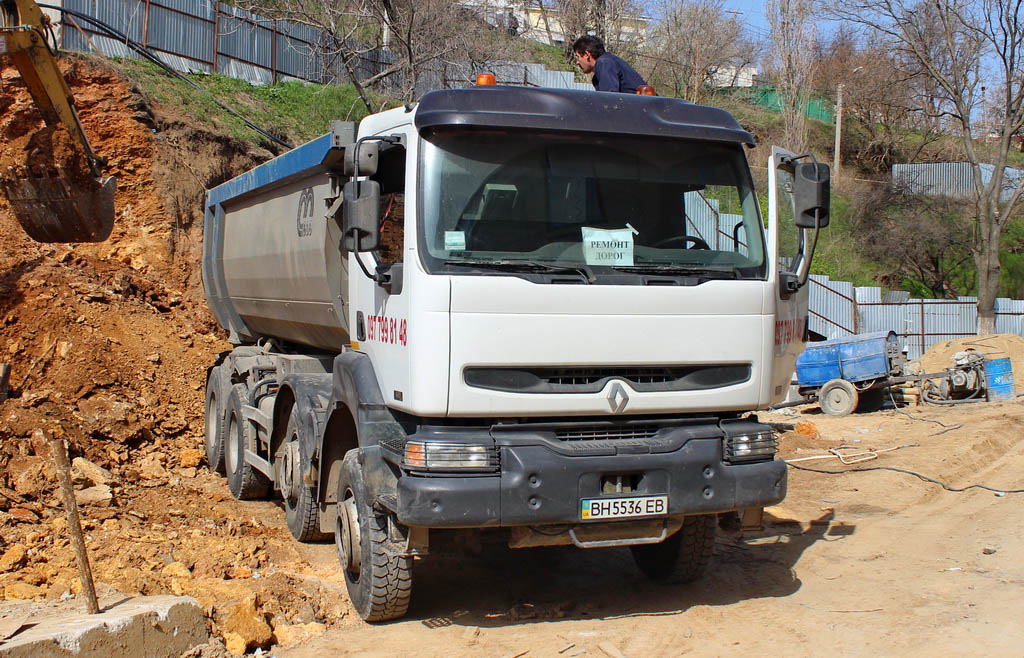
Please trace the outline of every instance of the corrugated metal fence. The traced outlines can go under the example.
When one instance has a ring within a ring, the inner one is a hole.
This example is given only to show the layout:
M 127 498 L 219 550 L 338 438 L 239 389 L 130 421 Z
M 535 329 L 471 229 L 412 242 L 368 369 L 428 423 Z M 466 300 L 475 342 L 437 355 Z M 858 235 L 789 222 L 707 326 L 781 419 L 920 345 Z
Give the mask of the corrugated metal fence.
M 883 293 L 879 287 L 854 287 L 852 283 L 832 280 L 828 276 L 812 275 L 809 290 L 810 330 L 828 338 L 832 338 L 876 331 L 894 331 L 900 335 L 908 349 L 910 358 L 917 358 L 934 344 L 948 340 L 977 334 L 977 298 L 966 296 L 953 300 L 911 298 L 905 293 Z M 998 333 L 1012 333 L 1024 336 L 1024 301 L 1001 298 L 996 300 L 996 328 Z
M 969 199 L 975 197 L 975 180 L 971 164 L 966 162 L 899 164 L 894 165 L 892 171 L 893 186 L 912 194 L 926 194 L 934 196 L 946 196 Z M 1024 171 L 1007 167 L 1004 174 L 1000 199 L 1006 201 L 1024 177 Z M 991 181 L 994 168 L 991 164 L 980 164 L 983 185 L 987 185 Z
M 261 85 L 289 78 L 322 84 L 350 82 L 349 75 L 339 58 L 323 54 L 327 49 L 318 46 L 329 42 L 327 35 L 316 29 L 283 21 L 270 20 L 223 3 L 209 0 L 60 0 L 54 3 L 98 19 L 148 48 L 169 65 L 182 72 L 218 73 Z M 485 70 L 495 73 L 500 83 L 540 87 L 593 89 L 589 84 L 576 83 L 571 72 L 545 70 L 541 65 L 504 62 L 476 63 L 438 63 L 419 75 L 416 97 L 433 89 L 463 87 L 472 84 L 476 74 Z M 124 42 L 104 35 L 89 23 L 66 16 L 61 25 L 61 45 L 64 49 L 99 52 L 110 57 L 137 57 Z M 358 79 L 367 79 L 394 64 L 398 56 L 386 49 L 374 49 L 362 55 L 353 65 Z M 385 80 L 383 91 L 393 91 L 404 88 L 399 76 Z

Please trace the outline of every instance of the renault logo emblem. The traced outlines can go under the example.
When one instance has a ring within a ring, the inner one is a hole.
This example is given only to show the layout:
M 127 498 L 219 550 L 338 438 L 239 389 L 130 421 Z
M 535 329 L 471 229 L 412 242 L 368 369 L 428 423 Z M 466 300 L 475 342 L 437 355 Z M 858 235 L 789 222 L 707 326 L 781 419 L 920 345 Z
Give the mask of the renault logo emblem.
M 618 414 L 622 412 L 628 404 L 629 398 L 624 387 L 619 382 L 615 382 L 611 388 L 607 397 L 612 413 Z

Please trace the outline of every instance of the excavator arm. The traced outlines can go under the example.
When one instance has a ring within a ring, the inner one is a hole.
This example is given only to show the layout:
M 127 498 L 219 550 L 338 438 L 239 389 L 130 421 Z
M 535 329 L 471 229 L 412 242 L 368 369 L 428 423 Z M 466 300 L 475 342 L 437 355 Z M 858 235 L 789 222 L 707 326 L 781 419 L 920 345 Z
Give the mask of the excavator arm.
M 59 154 L 55 152 L 53 140 L 38 140 L 33 145 L 34 157 L 0 172 L 0 192 L 7 198 L 12 212 L 29 236 L 40 242 L 98 242 L 107 239 L 113 227 L 115 182 L 112 177 L 102 178 L 103 159 L 94 152 L 75 109 L 72 93 L 45 38 L 49 20 L 33 0 L 0 0 L 0 57 L 9 57 L 19 73 L 48 128 L 67 131 L 71 141 Z

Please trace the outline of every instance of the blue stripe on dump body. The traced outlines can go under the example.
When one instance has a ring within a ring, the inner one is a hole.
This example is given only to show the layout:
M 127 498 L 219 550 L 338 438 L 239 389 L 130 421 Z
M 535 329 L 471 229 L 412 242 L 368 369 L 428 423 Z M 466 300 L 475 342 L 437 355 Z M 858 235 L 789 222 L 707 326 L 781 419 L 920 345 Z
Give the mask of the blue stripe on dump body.
M 286 183 L 293 179 L 313 173 L 319 168 L 326 170 L 323 163 L 332 146 L 332 134 L 328 133 L 293 149 L 246 172 L 208 191 L 206 205 L 210 207 L 238 198 L 271 185 L 276 186 Z

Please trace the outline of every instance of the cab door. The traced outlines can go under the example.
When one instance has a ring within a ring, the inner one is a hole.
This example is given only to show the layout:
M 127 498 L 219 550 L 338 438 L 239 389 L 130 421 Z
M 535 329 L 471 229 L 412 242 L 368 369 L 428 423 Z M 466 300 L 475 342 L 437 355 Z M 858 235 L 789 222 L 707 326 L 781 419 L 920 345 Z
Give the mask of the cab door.
M 793 376 L 797 357 L 802 353 L 807 339 L 808 315 L 808 286 L 794 287 L 798 273 L 805 258 L 810 258 L 806 243 L 806 231 L 797 227 L 793 191 L 794 180 L 793 153 L 774 146 L 768 163 L 769 207 L 768 230 L 769 253 L 774 259 L 770 280 L 773 285 L 771 294 L 774 304 L 774 333 L 771 353 L 768 359 L 771 370 L 766 405 L 776 403 L 784 399 Z

